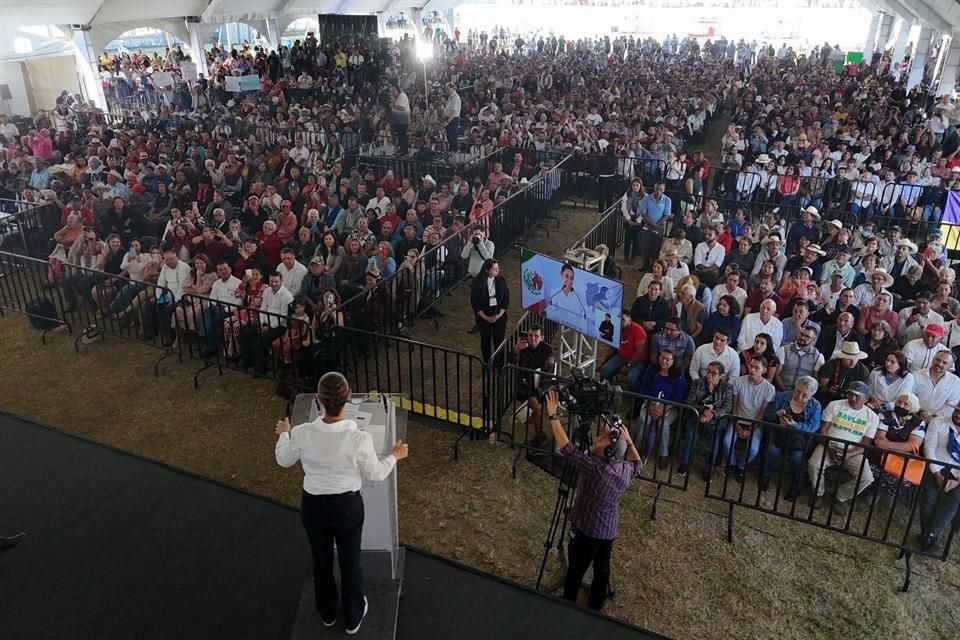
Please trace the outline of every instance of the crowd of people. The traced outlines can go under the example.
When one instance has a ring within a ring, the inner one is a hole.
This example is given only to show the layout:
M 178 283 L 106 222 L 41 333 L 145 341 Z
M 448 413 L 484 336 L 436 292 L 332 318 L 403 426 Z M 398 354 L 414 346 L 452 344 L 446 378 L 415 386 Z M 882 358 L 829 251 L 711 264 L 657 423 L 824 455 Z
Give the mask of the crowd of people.
M 642 395 L 701 408 L 697 414 L 652 401 L 635 406 L 642 424 L 655 425 L 638 444 L 644 455 L 657 456 L 663 469 L 676 454 L 680 473 L 688 473 L 698 430 L 712 442 L 702 468 L 705 481 L 717 470 L 742 482 L 751 463 L 756 464 L 760 491 L 768 490 L 772 464 L 786 455 L 790 479 L 784 498 L 793 502 L 807 486 L 816 507 L 825 492 L 824 468 L 840 464 L 853 476 L 838 490 L 833 509 L 845 514 L 854 497 L 876 482 L 881 491 L 922 484 L 920 548 L 934 550 L 960 507 L 960 477 L 953 467 L 960 459 L 960 380 L 954 372 L 960 341 L 958 289 L 940 224 L 960 177 L 960 138 L 950 97 L 934 98 L 922 84 L 909 92 L 889 74 L 865 65 L 855 75 L 837 74 L 823 58 L 801 61 L 762 57 L 728 102 L 733 120 L 722 138 L 723 163 L 709 184 L 699 178 L 705 164 L 681 156 L 679 169 L 650 184 L 634 178 L 620 203 L 625 228 L 624 263 L 630 266 L 638 256 L 643 274 L 632 307 L 623 311 L 621 346 L 600 366 L 599 375 Z M 929 458 L 928 470 L 904 475 L 885 466 L 886 456 L 865 461 L 864 444 Z M 830 443 L 815 446 L 814 434 L 830 437 Z
M 148 118 L 88 119 L 72 98 L 23 127 L 0 115 L 2 193 L 20 207 L 43 203 L 62 212 L 50 263 L 50 282 L 62 286 L 68 302 L 162 334 L 167 344 L 193 334 L 201 347 L 264 374 L 271 365 L 300 362 L 312 378 L 339 367 L 337 337 L 345 324 L 377 332 L 384 308 L 413 302 L 417 311 L 452 273 L 476 276 L 471 297 L 487 359 L 504 337 L 508 299 L 483 222 L 498 203 L 550 173 L 554 160 L 540 160 L 539 151 L 594 157 L 600 211 L 614 203 L 624 183 L 625 269 L 639 256 L 644 276 L 631 309 L 624 310 L 621 348 L 599 371 L 607 379 L 623 374 L 631 391 L 704 407 L 699 430 L 719 433 L 704 472 L 720 467 L 741 477 L 764 443 L 762 428 L 742 428 L 726 414 L 869 442 L 951 463 L 960 439 L 951 416 L 960 399 L 960 379 L 952 372 L 960 303 L 939 224 L 951 192 L 960 188 L 960 140 L 950 99 L 934 98 L 921 86 L 907 93 L 880 63 L 837 75 L 830 46 L 807 58 L 763 47 L 747 56 L 689 47 L 641 46 L 627 38 L 565 41 L 520 50 L 461 48 L 442 51 L 433 75 L 445 98 L 418 82 L 412 40 L 382 52 L 304 42 L 282 51 L 212 51 L 210 80 L 189 85 L 190 101 L 169 100 Z M 478 174 L 439 182 L 429 175 L 400 176 L 344 162 L 339 135 L 387 136 L 404 152 L 403 138 L 436 134 L 450 144 L 488 144 L 510 150 Z M 660 441 L 639 442 L 645 455 L 669 456 L 669 428 L 694 429 L 661 405 L 642 408 L 660 424 Z M 710 119 L 723 110 L 731 115 L 717 168 L 696 148 Z M 259 74 L 262 89 L 225 100 L 219 85 L 236 72 Z M 797 498 L 804 473 L 789 442 L 780 447 L 798 472 L 787 496 Z M 926 544 L 933 546 L 944 524 L 928 510 L 923 518 Z M 290 134 L 258 139 L 249 129 L 282 126 Z M 685 471 L 692 462 L 692 443 L 675 452 Z M 953 477 L 931 479 L 955 498 Z M 310 137 L 325 131 L 334 148 Z M 739 437 L 748 443 L 742 457 L 733 446 Z M 860 492 L 874 479 L 860 473 Z

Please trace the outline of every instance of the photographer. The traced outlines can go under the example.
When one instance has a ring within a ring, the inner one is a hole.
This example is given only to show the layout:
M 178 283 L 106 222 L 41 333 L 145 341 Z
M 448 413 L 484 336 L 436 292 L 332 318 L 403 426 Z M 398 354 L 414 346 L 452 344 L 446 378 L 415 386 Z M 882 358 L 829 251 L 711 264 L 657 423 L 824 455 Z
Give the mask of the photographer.
M 589 593 L 589 607 L 597 611 L 602 610 L 608 591 L 610 558 L 619 523 L 619 500 L 642 470 L 640 456 L 626 428 L 614 431 L 605 426 L 602 434 L 595 439 L 589 453 L 578 451 L 571 443 L 557 415 L 559 400 L 556 389 L 550 389 L 546 395 L 546 406 L 553 435 L 562 455 L 574 465 L 578 472 L 578 487 L 574 504 L 569 513 L 573 536 L 568 553 L 569 564 L 564 584 L 564 599 L 576 602 L 581 581 L 588 568 L 593 564 L 593 580 Z M 625 455 L 625 461 L 617 459 Z
M 530 443 L 536 446 L 542 446 L 546 439 L 542 426 L 542 410 L 537 390 L 537 376 L 529 372 L 535 370 L 553 374 L 555 365 L 554 348 L 543 340 L 543 330 L 541 326 L 534 324 L 525 333 L 521 332 L 519 338 L 509 354 L 509 361 L 520 367 L 516 398 L 518 402 L 526 401 L 529 409 L 529 413 L 526 424 L 533 427 L 535 433 Z

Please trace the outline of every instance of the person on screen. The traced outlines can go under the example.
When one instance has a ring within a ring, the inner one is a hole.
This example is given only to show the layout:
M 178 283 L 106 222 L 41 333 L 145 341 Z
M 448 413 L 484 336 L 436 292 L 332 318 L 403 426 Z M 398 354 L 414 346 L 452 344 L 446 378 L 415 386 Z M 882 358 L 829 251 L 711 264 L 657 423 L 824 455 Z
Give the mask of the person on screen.
M 603 320 L 598 327 L 598 335 L 605 341 L 612 342 L 614 334 L 614 327 L 610 313 L 606 313 Z
M 573 267 L 565 263 L 561 268 L 561 278 L 562 284 L 561 289 L 552 296 L 549 305 L 562 312 L 557 320 L 579 330 L 585 326 L 588 315 L 587 306 L 578 293 L 574 289 L 574 281 L 575 275 Z

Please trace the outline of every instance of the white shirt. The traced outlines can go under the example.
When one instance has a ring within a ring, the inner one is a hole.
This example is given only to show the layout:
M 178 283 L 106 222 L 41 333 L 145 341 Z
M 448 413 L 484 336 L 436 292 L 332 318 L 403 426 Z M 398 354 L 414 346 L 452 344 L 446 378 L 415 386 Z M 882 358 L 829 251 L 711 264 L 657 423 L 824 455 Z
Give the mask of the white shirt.
M 931 379 L 928 369 L 914 373 L 916 389 L 915 393 L 918 397 L 921 409 L 934 416 L 943 416 L 948 417 L 952 415 L 953 411 L 952 405 L 960 404 L 960 379 L 954 374 L 947 372 L 935 385 Z
M 909 393 L 913 393 L 915 389 L 915 379 L 912 373 L 907 373 L 905 377 L 896 376 L 892 382 L 888 381 L 881 368 L 877 368 L 872 371 L 868 377 L 867 383 L 870 387 L 871 395 L 880 402 L 892 406 L 895 402 L 897 397 L 902 394 Z
M 748 315 L 744 318 L 741 328 L 738 341 L 738 349 L 742 351 L 753 346 L 756 335 L 760 333 L 766 333 L 770 335 L 773 342 L 771 346 L 775 349 L 779 348 L 781 344 L 783 335 L 783 327 L 782 323 L 779 319 L 772 315 L 766 324 L 762 324 L 759 311 Z
M 302 164 L 308 161 L 311 153 L 309 148 L 305 146 L 292 148 L 289 153 L 289 157 L 294 160 L 297 164 Z
M 950 464 L 956 464 L 947 447 L 950 437 L 950 431 L 955 429 L 950 418 L 939 417 L 932 420 L 927 426 L 923 443 L 923 456 L 929 459 Z M 930 462 L 928 468 L 931 473 L 938 474 L 944 466 Z
M 861 442 L 864 437 L 874 438 L 879 425 L 879 416 L 871 409 L 865 405 L 859 410 L 853 409 L 847 400 L 837 400 L 829 403 L 822 412 L 821 421 L 829 423 L 829 427 L 826 436 L 855 443 Z
M 190 266 L 186 263 L 182 261 L 178 261 L 176 268 L 170 268 L 164 263 L 157 281 L 158 288 L 156 292 L 158 300 L 163 296 L 164 292 L 158 287 L 165 287 L 171 291 L 175 302 L 179 302 L 183 294 L 183 289 L 190 279 Z
M 903 309 L 899 313 L 899 324 L 898 335 L 902 342 L 910 343 L 918 339 L 922 338 L 924 328 L 929 324 L 935 324 L 943 326 L 945 323 L 943 316 L 935 311 L 929 310 L 925 316 L 921 316 L 918 322 L 908 326 L 907 321 L 914 312 L 915 307 L 911 306 Z
M 874 291 L 871 283 L 864 283 L 857 286 L 854 290 L 853 304 L 862 310 L 867 306 L 872 306 L 878 293 Z M 880 291 L 889 293 L 889 292 L 885 288 Z
M 712 342 L 697 347 L 691 360 L 689 373 L 692 380 L 696 380 L 706 375 L 707 368 L 711 362 L 721 362 L 724 367 L 723 379 L 728 379 L 733 375 L 739 375 L 740 362 L 737 351 L 729 346 L 724 347 L 720 355 L 716 354 Z
M 277 272 L 281 275 L 283 287 L 287 289 L 294 297 L 298 295 L 300 291 L 303 279 L 307 274 L 307 268 L 302 264 L 294 260 L 294 266 L 289 269 L 281 262 L 277 267 Z
M 237 295 L 237 291 L 242 283 L 240 279 L 232 275 L 225 281 L 219 278 L 213 283 L 209 297 L 218 302 L 232 304 L 236 304 L 240 298 Z
M 371 198 L 365 210 L 365 211 L 369 211 L 373 209 L 379 209 L 378 217 L 383 217 L 387 212 L 387 207 L 391 202 L 390 198 L 385 196 L 379 199 L 375 197 Z
M 293 300 L 293 296 L 282 284 L 278 291 L 274 292 L 272 288 L 268 286 L 264 292 L 261 303 L 260 311 L 269 314 L 265 320 L 261 317 L 261 324 L 266 324 L 272 328 L 287 325 L 287 317 L 289 313 L 289 307 Z
M 928 348 L 924 343 L 922 338 L 917 338 L 906 343 L 901 351 L 907 359 L 909 370 L 913 372 L 928 370 L 936 354 L 942 351 L 950 351 L 947 347 L 938 341 L 932 348 Z
M 735 288 L 733 292 L 729 292 L 725 283 L 721 283 L 714 287 L 712 293 L 712 297 L 711 312 L 716 312 L 718 303 L 721 297 L 725 295 L 731 295 L 737 302 L 742 312 L 744 308 L 747 297 L 747 292 L 739 286 Z
M 328 424 L 319 419 L 293 427 L 290 432 L 281 434 L 274 450 L 279 466 L 290 467 L 299 460 L 304 470 L 303 490 L 312 495 L 332 495 L 361 490 L 363 478 L 374 483 L 387 478 L 396 465 L 396 458 L 391 454 L 382 460 L 378 459 L 371 434 L 359 430 L 354 420 L 343 420 Z
M 714 266 L 719 268 L 722 264 L 725 257 L 725 248 L 720 243 L 715 243 L 713 248 L 708 247 L 707 242 L 701 242 L 696 247 L 694 253 L 694 259 L 693 263 L 695 267 L 699 265 Z

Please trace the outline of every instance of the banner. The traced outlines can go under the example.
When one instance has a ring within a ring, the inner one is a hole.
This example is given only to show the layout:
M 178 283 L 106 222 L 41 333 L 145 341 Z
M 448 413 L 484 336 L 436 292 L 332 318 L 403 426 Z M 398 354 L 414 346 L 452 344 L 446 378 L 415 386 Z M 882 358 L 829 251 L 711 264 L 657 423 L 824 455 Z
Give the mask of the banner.
M 224 79 L 225 91 L 235 93 L 239 93 L 242 91 L 241 84 L 241 78 L 237 76 L 226 76 Z
M 946 205 L 941 220 L 942 242 L 946 249 L 955 251 L 960 250 L 960 192 L 950 190 L 947 194 Z
M 240 77 L 240 87 L 242 91 L 259 91 L 261 87 L 260 76 L 253 74 L 255 75 L 245 75 Z

